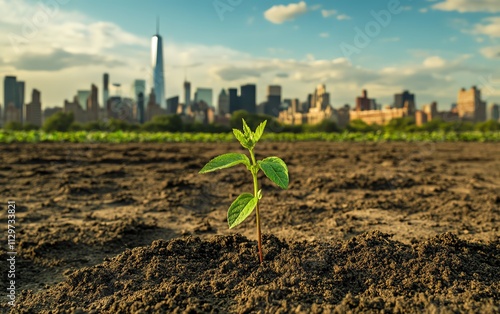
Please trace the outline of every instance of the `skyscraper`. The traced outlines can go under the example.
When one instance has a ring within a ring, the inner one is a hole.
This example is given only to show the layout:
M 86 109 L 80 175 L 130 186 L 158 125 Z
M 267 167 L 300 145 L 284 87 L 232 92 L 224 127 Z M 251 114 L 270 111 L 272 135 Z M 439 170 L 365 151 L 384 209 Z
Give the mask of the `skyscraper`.
M 249 84 L 245 85 L 241 85 L 240 108 L 243 110 L 245 110 L 250 113 L 256 113 L 256 85 L 252 84 Z
M 212 107 L 213 105 L 213 94 L 212 89 L 208 88 L 197 88 L 196 92 L 195 93 L 195 102 L 198 103 L 202 101 L 204 101 L 208 106 Z
M 405 90 L 402 94 L 396 94 L 395 96 L 395 100 L 394 107 L 397 108 L 402 108 L 404 107 L 406 102 L 407 102 L 411 105 L 409 106 L 415 108 L 415 95 L 410 93 L 409 92 Z
M 241 109 L 240 106 L 238 92 L 239 91 L 235 88 L 230 88 L 228 89 L 229 95 L 229 111 L 231 114 L 235 112 L 236 111 Z
M 79 104 L 86 110 L 88 110 L 87 105 L 87 100 L 90 95 L 90 91 L 88 90 L 78 90 L 77 92 L 77 96 Z
M 222 89 L 218 97 L 218 111 L 219 115 L 224 115 L 229 113 L 230 106 L 229 105 L 229 97 L 225 90 L 226 89 Z
M 157 23 L 157 30 L 156 35 L 152 36 L 151 49 L 152 57 L 153 79 L 153 83 L 156 101 L 161 107 L 166 109 L 165 98 L 165 87 L 164 76 L 163 53 L 163 47 L 162 38 L 159 34 L 159 20 Z
M 98 102 L 98 88 L 93 83 L 91 86 L 91 92 L 87 99 L 87 117 L 88 121 L 97 121 L 99 118 L 99 110 L 100 110 Z
M 108 100 L 109 96 L 109 74 L 105 73 L 104 72 L 103 79 L 103 100 L 102 104 L 104 108 L 105 106 L 106 108 Z
M 6 76 L 4 79 L 4 114 L 5 122 L 9 121 L 7 113 L 10 107 L 17 109 L 17 80 L 15 76 Z
M 37 89 L 33 89 L 32 94 L 32 98 L 31 103 L 27 104 L 26 107 L 26 120 L 25 118 L 26 123 L 32 124 L 39 127 L 42 125 L 42 115 L 41 108 L 40 93 Z
M 134 97 L 136 104 L 136 120 L 141 124 L 145 122 L 145 100 L 146 88 L 146 84 L 145 80 L 136 79 L 134 82 L 133 89 Z
M 167 114 L 175 114 L 177 111 L 179 103 L 179 96 L 175 96 L 167 99 Z
M 24 110 L 25 100 L 25 82 L 21 81 L 17 81 L 17 102 L 16 106 L 20 113 L 20 122 L 23 123 L 24 119 L 23 108 Z
M 264 111 L 265 114 L 277 117 L 279 116 L 279 110 L 280 112 L 282 90 L 281 86 L 277 85 L 270 85 L 268 87 L 267 102 Z
M 187 81 L 184 81 L 184 98 L 185 106 L 189 106 L 191 103 L 191 83 Z

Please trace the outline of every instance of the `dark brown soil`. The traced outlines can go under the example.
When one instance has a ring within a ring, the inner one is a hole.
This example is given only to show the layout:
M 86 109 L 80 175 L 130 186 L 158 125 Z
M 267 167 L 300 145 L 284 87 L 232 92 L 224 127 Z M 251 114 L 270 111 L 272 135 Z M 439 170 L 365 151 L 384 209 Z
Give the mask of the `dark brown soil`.
M 253 217 L 234 230 L 227 229 L 226 214 L 228 206 L 239 193 L 252 191 L 250 175 L 241 167 L 204 175 L 196 174 L 208 160 L 221 153 L 240 150 L 236 144 L 39 144 L 35 145 L 13 144 L 0 146 L 0 201 L 15 200 L 17 224 L 16 301 L 15 313 L 59 313 L 228 312 L 299 313 L 322 312 L 451 313 L 455 312 L 500 313 L 500 145 L 493 143 L 438 143 L 432 144 L 378 143 L 262 143 L 257 158 L 277 154 L 289 164 L 290 188 L 284 192 L 263 177 L 261 181 L 264 197 L 261 203 L 265 264 L 258 264 Z M 1 262 L 1 291 L 6 291 L 7 263 Z M 8 311 L 9 307 L 2 301 L 0 311 Z M 3 245 L 0 259 L 5 260 L 7 256 Z

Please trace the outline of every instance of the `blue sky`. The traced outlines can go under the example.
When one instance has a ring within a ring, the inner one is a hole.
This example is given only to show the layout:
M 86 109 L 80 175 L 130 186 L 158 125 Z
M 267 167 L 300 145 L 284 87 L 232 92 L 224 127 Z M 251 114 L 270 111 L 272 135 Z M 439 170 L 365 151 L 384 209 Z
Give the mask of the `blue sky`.
M 167 1 L 27 0 L 12 1 L 0 0 L 0 42 L 2 49 L 0 56 L 0 75 L 15 75 L 26 82 L 28 100 L 32 87 L 41 90 L 43 106 L 63 105 L 63 99 L 71 99 L 78 89 L 88 89 L 93 82 L 101 89 L 102 73 L 109 72 L 112 82 L 122 83 L 122 95 L 129 95 L 133 79 L 151 79 L 149 42 L 156 29 L 156 16 L 160 17 L 160 32 L 164 39 L 166 90 L 167 97 L 180 95 L 185 73 L 194 87 L 212 87 L 216 96 L 222 88 L 235 87 L 248 83 L 258 84 L 258 102 L 263 101 L 266 95 L 266 85 L 282 84 L 284 97 L 304 99 L 319 84 L 324 83 L 331 94 L 332 106 L 338 107 L 346 103 L 352 104 L 363 88 L 381 104 L 391 104 L 394 94 L 406 89 L 415 93 L 418 107 L 435 100 L 443 111 L 455 101 L 458 88 L 476 85 L 483 89 L 483 98 L 489 102 L 500 102 L 500 0 L 364 0 L 300 1 L 200 0 Z

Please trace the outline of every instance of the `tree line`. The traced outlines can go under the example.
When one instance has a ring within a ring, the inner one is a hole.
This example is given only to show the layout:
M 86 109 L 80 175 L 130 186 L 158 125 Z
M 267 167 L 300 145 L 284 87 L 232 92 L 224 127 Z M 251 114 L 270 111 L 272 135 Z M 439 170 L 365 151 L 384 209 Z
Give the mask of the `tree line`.
M 249 126 L 254 129 L 263 121 L 267 119 L 267 131 L 274 132 L 306 133 L 317 132 L 344 132 L 344 131 L 365 133 L 370 132 L 391 132 L 395 131 L 412 132 L 453 131 L 457 132 L 474 131 L 500 131 L 500 122 L 492 120 L 479 123 L 456 121 L 458 122 L 446 122 L 439 119 L 435 119 L 421 126 L 416 126 L 414 118 L 409 117 L 393 119 L 386 125 L 369 125 L 361 120 L 352 120 L 345 128 L 341 128 L 333 121 L 325 120 L 318 124 L 312 125 L 307 124 L 297 125 L 284 125 L 279 123 L 275 117 L 259 114 L 251 114 L 243 110 L 233 112 L 229 122 L 229 126 L 218 124 L 184 123 L 180 115 L 164 115 L 156 116 L 150 121 L 143 124 L 131 123 L 116 119 L 110 119 L 106 121 L 95 121 L 82 124 L 75 121 L 72 113 L 57 112 L 45 121 L 41 128 L 31 124 L 22 125 L 18 122 L 9 122 L 4 126 L 4 130 L 19 131 L 42 130 L 46 132 L 99 131 L 111 132 L 118 131 L 153 132 L 193 132 L 222 133 L 231 132 L 232 128 L 242 129 L 242 117 L 246 120 Z

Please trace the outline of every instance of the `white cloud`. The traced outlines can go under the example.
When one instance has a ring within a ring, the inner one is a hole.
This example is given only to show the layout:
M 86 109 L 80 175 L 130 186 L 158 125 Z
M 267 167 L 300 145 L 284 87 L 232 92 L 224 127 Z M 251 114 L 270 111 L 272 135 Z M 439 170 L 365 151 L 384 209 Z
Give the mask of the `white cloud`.
M 425 59 L 423 63 L 424 67 L 429 68 L 441 68 L 445 66 L 446 65 L 446 61 L 442 58 L 438 56 L 433 56 Z
M 323 38 L 328 38 L 330 36 L 328 32 L 322 32 L 324 33 L 320 33 L 319 36 Z
M 485 47 L 480 50 L 481 54 L 485 57 L 489 59 L 500 59 L 500 46 L 493 46 L 489 47 Z
M 489 18 L 483 19 L 484 24 L 476 24 L 473 29 L 472 32 L 473 34 L 482 35 L 486 35 L 492 38 L 496 38 L 500 37 L 500 17 L 493 17 Z
M 337 12 L 336 10 L 322 10 L 321 13 L 324 18 L 329 18 L 327 17 L 333 16 L 338 13 Z
M 297 3 L 293 3 L 286 5 L 277 5 L 273 6 L 269 9 L 264 12 L 264 17 L 269 21 L 275 24 L 281 24 L 287 21 L 293 20 L 298 16 L 303 14 L 307 12 L 307 4 L 303 1 Z
M 428 12 L 428 8 L 422 8 L 418 10 L 420 11 L 418 12 L 423 13 L 427 13 Z
M 350 20 L 351 18 L 351 17 L 345 14 L 340 14 L 342 15 L 338 15 L 337 18 L 339 20 Z
M 312 11 L 315 11 L 321 9 L 322 5 L 321 4 L 317 4 L 310 7 L 311 12 Z
M 442 2 L 437 3 L 432 6 L 433 9 L 447 11 L 457 11 L 461 13 L 470 12 L 488 12 L 493 13 L 500 12 L 500 1 L 496 0 L 446 0 Z

